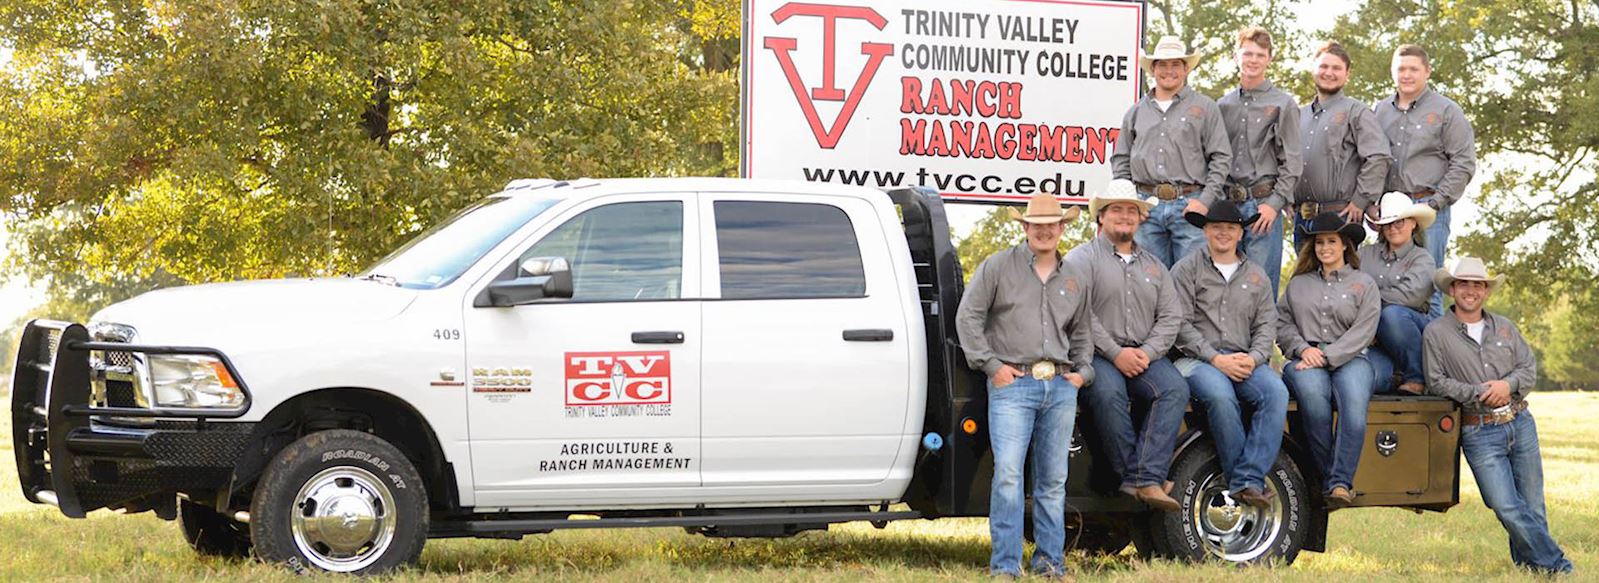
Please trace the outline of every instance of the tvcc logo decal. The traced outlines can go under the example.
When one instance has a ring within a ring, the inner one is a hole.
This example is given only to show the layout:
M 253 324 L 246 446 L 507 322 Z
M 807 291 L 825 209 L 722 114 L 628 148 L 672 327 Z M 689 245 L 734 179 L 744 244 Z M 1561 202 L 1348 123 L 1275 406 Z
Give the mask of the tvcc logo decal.
M 566 352 L 565 375 L 566 383 L 565 402 L 567 406 L 612 405 L 647 405 L 671 403 L 671 380 L 670 353 L 666 351 L 635 351 L 631 352 Z
M 894 53 L 893 44 L 865 42 L 860 43 L 860 50 L 868 59 L 847 94 L 836 85 L 837 62 L 836 55 L 836 30 L 840 20 L 861 20 L 881 31 L 887 26 L 887 19 L 869 7 L 830 5 L 793 2 L 783 5 L 771 14 L 775 23 L 780 24 L 796 16 L 821 17 L 823 27 L 822 83 L 820 87 L 806 87 L 795 65 L 792 53 L 797 47 L 797 37 L 765 37 L 764 47 L 772 51 L 783 71 L 819 146 L 825 149 L 832 149 L 836 146 L 876 72 L 884 59 Z M 842 102 L 843 106 L 829 127 L 824 125 L 816 108 L 816 101 Z

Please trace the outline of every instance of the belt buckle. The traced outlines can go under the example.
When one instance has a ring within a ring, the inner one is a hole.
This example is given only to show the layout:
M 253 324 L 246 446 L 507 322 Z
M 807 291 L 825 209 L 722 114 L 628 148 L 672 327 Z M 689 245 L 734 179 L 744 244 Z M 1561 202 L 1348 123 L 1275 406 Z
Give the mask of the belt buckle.
M 1245 187 L 1236 185 L 1228 187 L 1229 200 L 1233 202 L 1238 203 L 1246 201 L 1250 198 L 1252 193 Z
M 1045 360 L 1034 363 L 1031 367 L 1031 375 L 1034 379 L 1042 381 L 1048 380 L 1056 376 L 1056 367 L 1054 362 Z
M 1174 200 L 1178 195 L 1178 191 L 1175 185 L 1168 183 L 1156 184 L 1154 191 L 1157 198 L 1167 201 Z
M 1305 203 L 1300 206 L 1300 214 L 1301 218 L 1308 221 L 1314 219 L 1316 212 L 1316 207 L 1315 203 Z

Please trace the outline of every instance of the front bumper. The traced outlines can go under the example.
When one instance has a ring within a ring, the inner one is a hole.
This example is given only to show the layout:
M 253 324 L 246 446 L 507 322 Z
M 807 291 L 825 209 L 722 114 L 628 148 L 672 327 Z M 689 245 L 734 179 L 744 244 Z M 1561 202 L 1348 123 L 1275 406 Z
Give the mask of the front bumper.
M 198 354 L 220 357 L 236 380 L 239 376 L 225 356 L 215 349 L 93 343 L 86 328 L 77 324 L 39 320 L 27 323 L 19 346 L 12 388 L 12 429 L 18 476 L 23 493 L 30 502 L 56 505 L 68 517 L 80 518 L 98 508 L 150 509 L 175 492 L 219 489 L 228 486 L 235 464 L 250 441 L 255 424 L 211 421 L 242 416 L 249 406 L 249 391 L 240 381 L 246 404 L 238 410 L 218 411 L 92 406 L 90 351 L 112 350 L 148 354 Z M 109 419 L 153 419 L 153 424 L 125 428 L 105 421 Z

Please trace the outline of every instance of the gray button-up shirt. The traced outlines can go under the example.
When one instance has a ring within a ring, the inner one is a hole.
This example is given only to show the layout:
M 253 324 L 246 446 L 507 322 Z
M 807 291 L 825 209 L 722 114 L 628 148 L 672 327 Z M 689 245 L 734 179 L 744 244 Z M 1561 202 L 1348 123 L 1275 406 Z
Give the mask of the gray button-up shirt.
M 1512 405 L 1524 399 L 1533 388 L 1536 378 L 1536 362 L 1530 347 L 1516 326 L 1508 318 L 1484 311 L 1484 327 L 1481 345 L 1469 336 L 1465 326 L 1450 309 L 1427 326 L 1423 335 L 1426 390 L 1428 394 L 1446 397 L 1460 403 L 1466 414 L 1485 414 L 1493 409 L 1476 400 L 1486 388 L 1483 383 L 1495 380 L 1505 380 L 1510 386 Z
M 1186 314 L 1176 345 L 1185 355 L 1208 362 L 1218 355 L 1245 352 L 1253 358 L 1257 366 L 1268 362 L 1276 336 L 1276 316 L 1270 280 L 1262 267 L 1240 255 L 1241 264 L 1230 280 L 1224 279 L 1207 245 L 1191 254 L 1176 263 L 1171 273 L 1178 296 Z
M 1361 271 L 1371 276 L 1376 281 L 1383 305 L 1395 304 L 1405 306 L 1422 313 L 1428 312 L 1428 306 L 1433 290 L 1432 276 L 1436 266 L 1430 254 L 1426 249 L 1409 241 L 1396 251 L 1390 251 L 1389 246 L 1385 241 L 1380 243 L 1363 247 L 1358 250 Z
M 1303 172 L 1297 186 L 1295 202 L 1346 203 L 1353 202 L 1358 208 L 1365 209 L 1380 199 L 1392 159 L 1387 138 L 1375 114 L 1364 103 L 1340 94 L 1325 100 L 1318 98 L 1300 110 L 1300 123 L 1304 162 Z
M 1088 281 L 1076 267 L 1062 260 L 1046 281 L 1040 280 L 1033 268 L 1034 254 L 1024 243 L 990 256 L 978 267 L 964 293 L 956 315 L 957 331 L 969 365 L 992 376 L 1006 363 L 1023 365 L 1043 360 L 1069 364 L 1072 372 L 1082 375 L 1085 386 L 1092 383 L 1094 374 L 1091 364 L 1093 350 Z
M 1230 166 L 1232 154 L 1219 109 L 1214 101 L 1186 86 L 1175 95 L 1169 110 L 1163 112 L 1156 104 L 1152 92 L 1140 99 L 1125 115 L 1111 158 L 1113 178 L 1128 179 L 1141 184 L 1159 184 L 1163 183 L 1204 185 L 1199 199 L 1208 206 L 1221 197 Z
M 1375 112 L 1388 140 L 1394 160 L 1386 180 L 1386 190 L 1413 194 L 1427 188 L 1435 191 L 1430 204 L 1439 209 L 1450 207 L 1461 198 L 1476 169 L 1475 132 L 1459 104 L 1428 88 L 1405 111 L 1398 108 L 1396 95 L 1377 103 Z
M 1269 80 L 1252 90 L 1238 89 L 1228 92 L 1217 101 L 1230 142 L 1232 164 L 1229 179 L 1231 183 L 1247 187 L 1264 180 L 1275 180 L 1272 192 L 1260 201 L 1280 210 L 1292 202 L 1302 168 L 1298 104 L 1290 95 L 1274 87 Z
M 1278 343 L 1285 355 L 1298 359 L 1303 350 L 1313 347 L 1320 348 L 1332 368 L 1340 367 L 1361 354 L 1375 337 L 1381 310 L 1381 299 L 1375 281 L 1369 276 L 1346 265 L 1325 277 L 1320 269 L 1292 277 L 1278 306 Z
M 1114 244 L 1102 234 L 1070 251 L 1065 262 L 1076 264 L 1092 281 L 1093 342 L 1099 355 L 1113 360 L 1124 347 L 1137 347 L 1145 351 L 1151 360 L 1162 358 L 1170 351 L 1180 330 L 1184 312 L 1168 271 L 1155 256 L 1137 247 L 1129 263 L 1117 255 Z

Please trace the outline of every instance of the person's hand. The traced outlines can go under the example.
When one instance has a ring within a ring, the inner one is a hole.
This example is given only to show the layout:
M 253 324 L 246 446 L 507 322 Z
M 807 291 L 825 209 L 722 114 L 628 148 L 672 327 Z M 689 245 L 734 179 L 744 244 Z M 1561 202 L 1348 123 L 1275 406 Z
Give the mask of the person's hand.
M 1301 352 L 1300 357 L 1300 361 L 1296 366 L 1296 370 L 1303 370 L 1311 368 L 1318 368 L 1325 367 L 1327 363 L 1324 353 L 1319 348 L 1311 347 Z
M 1113 362 L 1114 366 L 1126 377 L 1132 377 L 1141 374 L 1147 367 L 1147 357 L 1140 348 L 1124 348 L 1118 353 Z
M 1252 374 L 1254 366 L 1253 358 L 1243 353 L 1236 353 L 1215 356 L 1210 363 L 1234 382 L 1243 382 Z
M 1208 214 L 1208 206 L 1195 197 L 1196 198 L 1190 198 L 1185 208 L 1184 213 L 1193 212 L 1203 215 Z
M 1084 378 L 1079 373 L 1067 373 L 1063 377 L 1074 386 L 1080 389 L 1084 384 Z
M 1347 222 L 1353 223 L 1360 220 L 1362 212 L 1354 203 L 1350 203 L 1338 214 Z
M 1274 223 L 1280 211 L 1268 204 L 1261 204 L 1258 208 L 1260 212 L 1257 218 L 1250 227 L 1250 232 L 1255 236 L 1261 236 L 1267 234 Z
M 1510 388 L 1508 382 L 1501 380 L 1496 380 L 1483 383 L 1487 389 L 1477 399 L 1487 406 L 1496 408 L 1506 406 L 1510 401 Z
M 1001 388 L 1010 385 L 1018 378 L 1025 375 L 1024 372 L 1010 365 L 1003 365 L 990 379 L 995 388 Z

